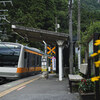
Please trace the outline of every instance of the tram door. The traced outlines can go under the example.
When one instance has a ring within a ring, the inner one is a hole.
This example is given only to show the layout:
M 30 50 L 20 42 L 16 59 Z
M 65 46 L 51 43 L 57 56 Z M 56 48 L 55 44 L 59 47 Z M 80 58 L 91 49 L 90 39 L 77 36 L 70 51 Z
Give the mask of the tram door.
M 27 51 L 27 66 L 29 72 L 29 53 Z
M 30 53 L 26 52 L 24 54 L 24 66 L 26 69 L 27 67 L 29 71 L 29 54 Z
M 35 60 L 34 67 L 35 65 L 34 69 L 35 67 L 35 74 L 37 70 L 36 66 L 37 68 L 37 56 L 36 55 L 34 56 Z

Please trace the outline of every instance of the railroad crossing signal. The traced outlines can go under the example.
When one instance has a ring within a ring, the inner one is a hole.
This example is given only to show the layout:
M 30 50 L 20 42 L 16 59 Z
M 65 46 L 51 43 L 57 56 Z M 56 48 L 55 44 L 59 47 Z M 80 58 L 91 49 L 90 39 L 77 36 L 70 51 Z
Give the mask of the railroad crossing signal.
M 50 50 L 46 53 L 49 54 L 52 53 L 50 54 L 55 53 L 53 54 L 57 53 L 54 51 L 56 47 L 55 46 L 51 49 L 50 47 L 47 47 L 47 49 Z

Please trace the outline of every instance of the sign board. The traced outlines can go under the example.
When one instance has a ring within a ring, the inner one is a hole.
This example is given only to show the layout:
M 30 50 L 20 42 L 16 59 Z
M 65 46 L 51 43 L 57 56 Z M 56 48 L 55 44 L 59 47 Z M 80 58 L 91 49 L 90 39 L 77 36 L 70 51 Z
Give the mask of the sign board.
M 52 57 L 52 68 L 55 72 L 56 70 L 56 58 L 54 57 Z
M 89 43 L 89 58 L 92 53 L 93 55 L 93 38 Z
M 42 56 L 41 65 L 42 65 L 42 69 L 43 73 L 45 71 L 47 71 L 47 57 L 46 56 Z

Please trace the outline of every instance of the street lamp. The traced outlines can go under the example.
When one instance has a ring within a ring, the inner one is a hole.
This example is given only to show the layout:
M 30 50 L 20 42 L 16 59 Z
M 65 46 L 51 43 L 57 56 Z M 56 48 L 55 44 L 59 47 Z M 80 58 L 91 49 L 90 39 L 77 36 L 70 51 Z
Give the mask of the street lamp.
M 43 42 L 45 46 L 44 48 L 45 54 L 46 55 L 42 56 L 42 66 L 43 72 L 42 76 L 48 78 L 48 73 L 47 60 L 47 44 L 43 39 Z

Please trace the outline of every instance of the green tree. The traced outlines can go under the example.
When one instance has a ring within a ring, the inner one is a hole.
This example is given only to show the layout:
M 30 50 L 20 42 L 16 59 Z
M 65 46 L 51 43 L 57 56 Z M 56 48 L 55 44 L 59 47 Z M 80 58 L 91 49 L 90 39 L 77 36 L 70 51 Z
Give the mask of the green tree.
M 68 0 L 54 0 L 55 5 L 56 9 L 56 13 L 55 17 L 57 17 L 58 24 L 60 24 L 60 29 L 57 31 L 62 32 L 68 33 L 68 26 L 69 28 L 68 24 L 68 20 L 69 22 L 68 17 L 68 13 L 69 15 L 68 8 Z
M 54 23 L 55 25 L 55 20 L 54 22 L 55 18 L 54 20 L 55 16 L 55 9 L 54 0 L 44 0 L 45 2 L 45 7 L 46 11 L 45 9 L 44 20 L 43 19 L 44 23 L 44 28 L 43 29 L 54 31 L 55 27 Z

